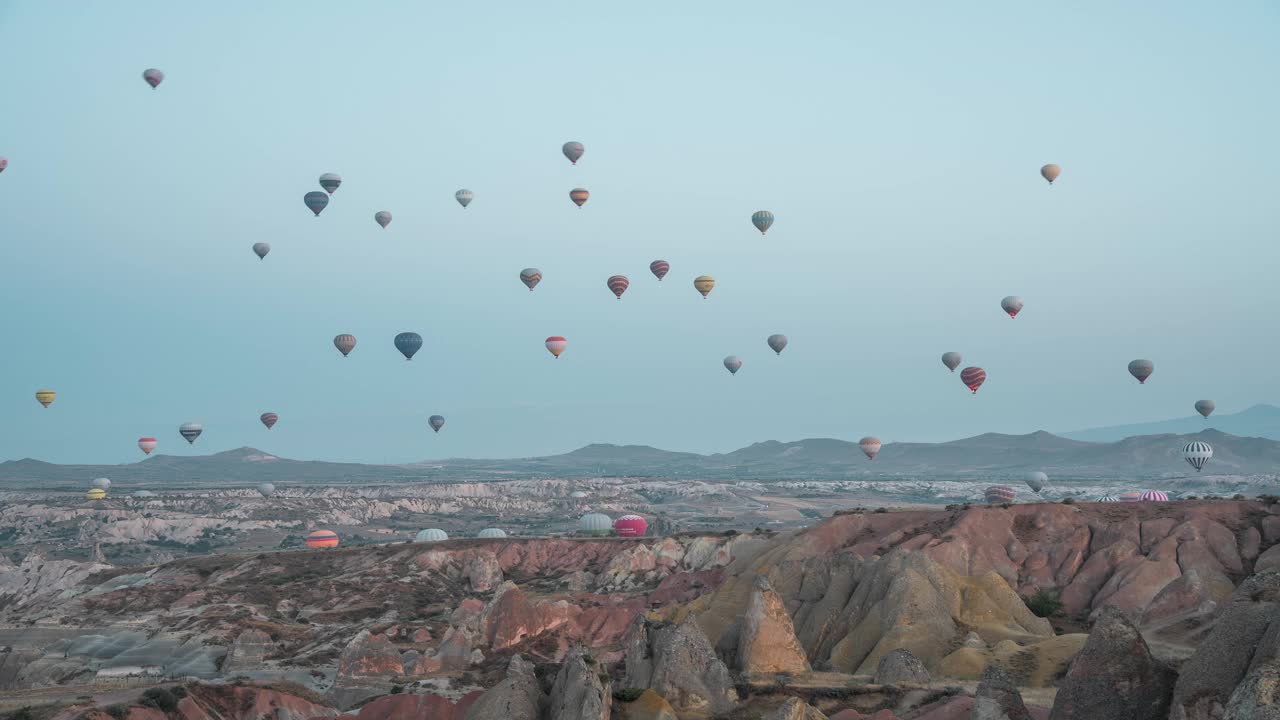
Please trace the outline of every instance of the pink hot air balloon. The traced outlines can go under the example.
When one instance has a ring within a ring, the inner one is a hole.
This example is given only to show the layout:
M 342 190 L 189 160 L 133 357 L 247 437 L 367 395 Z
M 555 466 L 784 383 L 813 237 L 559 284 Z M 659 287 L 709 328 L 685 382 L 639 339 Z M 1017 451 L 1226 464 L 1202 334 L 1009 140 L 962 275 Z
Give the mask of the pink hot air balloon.
M 880 451 L 882 444 L 880 440 L 875 437 L 870 436 L 861 438 L 859 442 L 859 446 L 862 451 L 869 459 L 874 460 Z
M 260 415 L 260 420 L 265 427 L 269 430 L 276 424 L 279 418 L 278 414 L 271 412 L 267 412 Z
M 7 168 L 8 162 L 7 158 L 0 156 L 0 172 L 3 172 Z
M 153 437 L 142 437 L 137 442 L 138 446 L 145 454 L 149 455 L 157 446 L 157 440 Z
M 567 346 L 567 340 L 561 336 L 551 336 L 546 339 L 545 344 L 546 348 L 554 357 L 558 358 Z
M 147 84 L 154 89 L 158 87 L 158 85 L 162 83 L 165 77 L 164 73 L 160 69 L 151 68 L 144 71 L 143 76 L 144 79 Z

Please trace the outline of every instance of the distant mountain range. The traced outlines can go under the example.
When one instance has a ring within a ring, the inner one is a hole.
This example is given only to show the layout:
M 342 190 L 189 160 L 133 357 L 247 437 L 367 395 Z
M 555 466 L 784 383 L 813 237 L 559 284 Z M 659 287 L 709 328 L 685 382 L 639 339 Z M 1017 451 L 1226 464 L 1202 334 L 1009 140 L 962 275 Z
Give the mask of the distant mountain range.
M 764 441 L 729 453 L 706 455 L 670 452 L 648 446 L 593 444 L 562 455 L 504 460 L 457 459 L 408 465 L 372 465 L 283 459 L 249 447 L 195 458 L 159 455 L 127 465 L 57 465 L 29 459 L 0 463 L 0 489 L 83 488 L 94 477 L 107 477 L 134 489 L 145 487 L 184 489 L 250 485 L 262 482 L 315 485 L 435 482 L 526 477 L 587 477 L 610 476 L 715 479 L 946 479 L 1007 478 L 1032 470 L 1044 470 L 1056 479 L 1157 478 L 1195 474 L 1182 458 L 1182 447 L 1193 439 L 1209 442 L 1216 453 L 1204 472 L 1208 475 L 1274 475 L 1280 472 L 1280 441 L 1228 434 L 1215 429 L 1202 429 L 1196 433 L 1140 435 L 1113 442 L 1085 442 L 1040 431 L 1025 435 L 986 434 L 944 443 L 887 443 L 873 462 L 867 459 L 854 442 L 830 439 L 809 439 L 792 442 Z
M 1106 427 L 1063 433 L 1064 437 L 1079 440 L 1099 442 L 1112 442 L 1139 435 L 1174 434 L 1189 434 L 1210 428 L 1242 437 L 1258 437 L 1280 440 L 1280 407 L 1260 403 L 1235 414 L 1213 414 L 1207 419 L 1197 415 L 1177 419 Z

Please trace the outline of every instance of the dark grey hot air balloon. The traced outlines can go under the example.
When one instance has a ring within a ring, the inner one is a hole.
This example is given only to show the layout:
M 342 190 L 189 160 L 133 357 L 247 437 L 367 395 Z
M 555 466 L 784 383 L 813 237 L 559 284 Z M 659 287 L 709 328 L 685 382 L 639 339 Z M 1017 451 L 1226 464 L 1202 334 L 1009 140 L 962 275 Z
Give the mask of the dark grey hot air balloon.
M 142 75 L 146 83 L 154 89 L 158 87 L 158 85 L 162 83 L 165 77 L 164 73 L 160 69 L 151 68 L 144 71 Z
M 962 362 L 962 357 L 960 353 L 956 352 L 946 352 L 941 357 L 942 362 L 953 374 L 955 370 Z
M 276 489 L 274 485 L 268 482 L 258 485 L 257 490 L 264 497 L 270 497 L 274 495 Z
M 731 374 L 735 374 L 742 366 L 742 360 L 737 356 L 732 355 L 726 357 L 723 362 L 724 366 Z
M 1034 471 L 1027 474 L 1025 482 L 1034 492 L 1039 493 L 1046 485 L 1049 479 L 1046 473 L 1039 471 Z
M 334 193 L 338 189 L 342 182 L 341 178 L 338 174 L 332 173 L 325 173 L 320 176 L 319 181 L 320 186 L 330 195 Z
M 321 191 L 309 191 L 304 197 L 304 204 L 318 217 L 328 204 L 329 200 L 329 195 Z
M 1019 296 L 1007 296 L 1001 300 L 1001 307 L 1011 318 L 1015 318 L 1024 306 L 1024 300 Z
M 1211 400 L 1197 400 L 1194 406 L 1196 411 L 1206 419 L 1213 413 L 1216 408 L 1215 403 Z
M 542 274 L 540 270 L 536 268 L 526 268 L 520 272 L 520 281 L 527 286 L 530 291 L 533 291 L 542 278 Z
M 394 337 L 394 346 L 405 356 L 406 360 L 411 360 L 413 356 L 423 345 L 423 339 L 420 334 L 413 332 L 403 332 Z
M 1149 378 L 1154 370 L 1154 365 L 1152 361 L 1145 359 L 1132 360 L 1128 365 L 1128 370 L 1130 374 L 1138 380 L 1141 384 L 1145 384 L 1145 380 Z
M 392 214 L 388 211 L 378 211 L 374 216 L 375 221 L 384 229 L 388 226 L 392 219 Z
M 767 345 L 779 355 L 788 344 L 788 340 L 786 336 L 781 334 L 773 334 L 767 338 Z
M 202 434 L 203 430 L 202 424 L 189 422 L 181 425 L 179 429 L 180 435 L 190 443 L 188 444 L 194 444 L 195 440 Z
M 333 342 L 336 348 L 346 357 L 353 350 L 357 343 L 355 336 L 348 334 L 339 334 L 334 338 Z
M 563 154 L 570 160 L 574 166 L 584 153 L 584 147 L 581 142 L 571 141 L 565 143 L 562 147 Z
M 263 242 L 257 242 L 252 247 L 253 251 L 260 259 L 264 259 L 266 255 L 270 252 L 271 248 L 270 244 Z
M 455 194 L 455 198 L 460 205 L 465 209 L 472 201 L 474 197 L 474 193 L 467 189 L 460 189 Z
M 438 415 L 434 415 L 429 418 L 428 423 L 434 432 L 438 433 L 445 424 L 445 417 Z

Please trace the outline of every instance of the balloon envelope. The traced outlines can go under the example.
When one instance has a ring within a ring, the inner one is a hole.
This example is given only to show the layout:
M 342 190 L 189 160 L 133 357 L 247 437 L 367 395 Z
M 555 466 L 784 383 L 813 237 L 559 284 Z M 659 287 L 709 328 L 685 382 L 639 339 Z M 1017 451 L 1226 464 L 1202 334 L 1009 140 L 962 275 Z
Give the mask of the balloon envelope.
M 278 421 L 279 415 L 273 412 L 265 412 L 260 417 L 260 421 L 267 429 L 271 429 Z
M 86 498 L 90 500 L 100 500 L 106 498 L 106 490 L 99 488 L 93 488 L 86 492 Z
M 772 212 L 765 210 L 761 210 L 754 213 L 751 218 L 752 224 L 764 235 L 774 222 L 774 216 Z
M 1186 461 L 1199 472 L 1203 467 L 1213 456 L 1213 449 L 1209 444 L 1201 441 L 1193 441 L 1184 446 L 1183 453 Z
M 775 334 L 767 337 L 767 345 L 779 355 L 788 344 L 788 340 L 786 336 L 781 334 Z
M 91 481 L 91 486 L 97 488 L 105 490 L 109 488 L 111 484 L 110 480 L 106 478 L 97 478 Z
M 589 513 L 580 517 L 578 523 L 578 533 L 584 535 L 603 536 L 608 535 L 612 532 L 614 521 L 607 515 L 600 513 Z
M 423 345 L 423 338 L 417 332 L 402 332 L 395 336 L 394 341 L 395 347 L 405 356 L 406 360 L 411 360 L 414 355 Z
M 1040 171 L 1041 175 L 1051 184 L 1055 181 L 1060 174 L 1061 168 L 1056 164 L 1045 164 Z
M 1008 296 L 1002 299 L 1001 304 L 1002 309 L 1012 318 L 1016 317 L 1024 305 L 1023 299 L 1019 296 Z
M 195 440 L 202 434 L 203 428 L 201 424 L 189 422 L 182 424 L 179 428 L 179 432 L 181 436 L 189 442 L 189 444 L 194 444 Z
M 554 357 L 558 358 L 567 346 L 567 340 L 561 336 L 551 336 L 546 339 L 545 344 L 547 349 Z
M 1205 418 L 1206 418 L 1215 411 L 1216 405 L 1212 400 L 1199 400 L 1195 402 L 1195 410 Z
M 705 299 L 717 283 L 714 278 L 706 275 L 696 277 L 693 283 L 695 288 L 700 292 Z
M 860 439 L 859 446 L 863 453 L 870 459 L 874 460 L 880 451 L 882 446 L 881 442 L 877 437 L 868 436 Z
M 573 141 L 565 143 L 562 147 L 563 154 L 575 165 L 577 161 L 581 158 L 584 153 L 584 147 L 581 142 Z
M 984 496 L 987 502 L 991 504 L 1006 503 L 1012 502 L 1016 497 L 1016 491 L 1012 487 L 1005 485 L 998 485 L 986 488 L 984 492 Z
M 260 494 L 265 497 L 270 497 L 274 495 L 275 491 L 275 486 L 271 483 L 261 483 L 257 488 Z
M 647 522 L 643 517 L 633 514 L 629 514 L 621 517 L 614 521 L 613 526 L 614 533 L 619 537 L 641 537 L 645 535 L 647 531 Z
M 304 204 L 318 217 L 328 204 L 329 200 L 329 195 L 321 191 L 311 191 L 304 195 Z
M 334 338 L 333 342 L 336 348 L 346 357 L 353 350 L 357 343 L 355 336 L 348 334 L 339 334 Z
M 339 545 L 339 537 L 335 532 L 327 530 L 317 530 L 307 535 L 305 541 L 306 547 L 314 549 L 335 547 Z
M 942 362 L 952 373 L 961 364 L 962 360 L 961 354 L 957 352 L 946 352 L 941 357 Z
M 1045 486 L 1048 482 L 1048 476 L 1043 472 L 1035 471 L 1029 473 L 1026 477 L 1026 483 L 1034 492 L 1039 493 Z
M 619 275 L 609 277 L 607 281 L 607 286 L 611 292 L 613 292 L 619 301 L 629 286 L 629 280 L 625 276 Z
M 526 268 L 520 272 L 520 281 L 527 286 L 530 292 L 538 285 L 542 278 L 542 274 L 540 270 L 536 268 Z
M 445 425 L 445 417 L 438 415 L 432 415 L 428 421 L 429 426 L 433 429 L 434 432 L 438 433 L 441 428 Z
M 157 446 L 157 440 L 153 437 L 142 437 L 137 442 L 138 446 L 145 454 L 149 455 Z
M 465 208 L 471 203 L 474 197 L 474 193 L 467 189 L 460 189 L 455 194 L 455 198 L 460 205 Z
M 263 242 L 257 242 L 252 247 L 253 251 L 260 259 L 264 259 L 266 255 L 270 252 L 271 248 L 270 244 Z
M 165 75 L 160 69 L 151 68 L 144 71 L 142 75 L 144 79 L 153 89 L 163 82 Z
M 571 199 L 577 206 L 582 207 L 589 198 L 590 194 L 589 191 L 583 188 L 574 188 L 569 194 Z
M 504 530 L 497 528 L 487 528 L 482 530 L 477 534 L 477 538 L 492 539 L 506 538 L 507 534 Z
M 735 374 L 742 367 L 743 363 L 741 359 L 738 356 L 732 355 L 726 357 L 723 361 L 724 366 L 731 374 Z
M 986 373 L 981 367 L 967 367 L 961 371 L 961 380 L 975 395 L 986 379 Z
M 324 173 L 319 178 L 319 184 L 328 194 L 332 194 L 338 189 L 342 182 L 340 175 L 333 173 Z
M 47 408 L 53 403 L 56 398 L 56 392 L 50 389 L 40 389 L 35 394 L 36 399 L 43 407 Z
M 1154 365 L 1152 361 L 1145 359 L 1132 360 L 1128 365 L 1128 370 L 1130 374 L 1138 380 L 1141 384 L 1145 384 L 1145 380 L 1149 378 L 1154 370 Z
M 430 528 L 419 531 L 416 535 L 414 541 L 419 543 L 426 542 L 441 542 L 449 539 L 447 534 L 444 530 L 436 528 Z
M 375 221 L 384 229 L 388 226 L 392 219 L 392 214 L 388 211 L 378 211 L 374 217 Z
M 7 167 L 8 163 L 7 158 L 0 157 L 0 172 L 3 172 Z
M 654 260 L 649 266 L 651 271 L 660 282 L 670 270 L 670 264 L 663 260 Z

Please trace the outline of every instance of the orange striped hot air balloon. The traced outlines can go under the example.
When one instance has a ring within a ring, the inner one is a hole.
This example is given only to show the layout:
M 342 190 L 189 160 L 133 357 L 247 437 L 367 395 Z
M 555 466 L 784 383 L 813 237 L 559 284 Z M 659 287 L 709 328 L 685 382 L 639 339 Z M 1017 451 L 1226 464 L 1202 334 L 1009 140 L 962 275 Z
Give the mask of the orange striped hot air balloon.
M 984 492 L 984 498 L 989 504 L 993 504 L 1013 502 L 1016 497 L 1016 490 L 1010 486 L 1004 485 L 997 485 L 986 488 Z
M 649 266 L 652 273 L 661 281 L 669 271 L 670 267 L 669 263 L 663 260 L 655 260 Z
M 614 293 L 616 297 L 620 300 L 623 294 L 629 286 L 629 280 L 625 276 L 619 275 L 608 277 L 607 284 L 608 288 Z
M 583 188 L 574 188 L 569 194 L 572 201 L 581 208 L 589 198 L 590 194 L 589 191 Z
M 305 541 L 308 548 L 316 549 L 336 547 L 339 543 L 339 537 L 335 532 L 328 530 L 316 530 L 307 535 Z
M 50 389 L 40 389 L 35 394 L 36 399 L 43 407 L 48 408 L 54 401 L 56 397 L 56 392 Z

